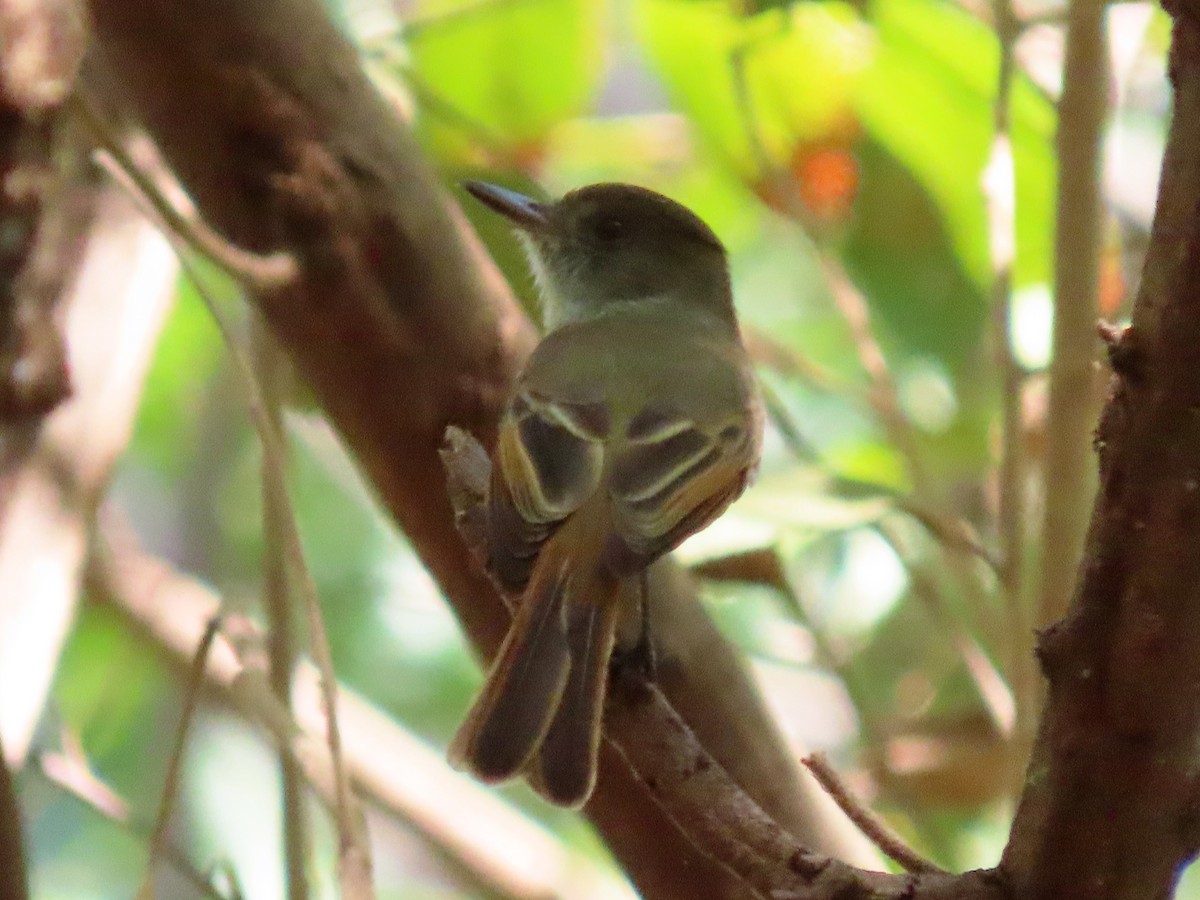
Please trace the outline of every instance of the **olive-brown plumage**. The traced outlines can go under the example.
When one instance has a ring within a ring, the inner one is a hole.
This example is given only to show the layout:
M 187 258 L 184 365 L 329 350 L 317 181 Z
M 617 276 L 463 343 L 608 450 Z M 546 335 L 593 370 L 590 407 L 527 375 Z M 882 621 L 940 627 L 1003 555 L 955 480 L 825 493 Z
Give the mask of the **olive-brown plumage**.
M 574 806 L 585 802 L 594 784 L 607 671 L 622 607 L 637 598 L 638 576 L 653 561 L 714 520 L 741 493 L 757 467 L 763 422 L 759 395 L 737 329 L 724 248 L 710 229 L 689 210 L 654 192 L 624 184 L 597 184 L 575 191 L 547 205 L 490 185 L 470 183 L 469 192 L 513 221 L 524 241 L 543 297 L 548 331 L 517 381 L 500 429 L 487 508 L 489 568 L 507 590 L 520 594 L 512 626 L 478 698 L 450 748 L 452 759 L 485 781 L 500 781 L 526 771 L 537 789 L 556 804 Z

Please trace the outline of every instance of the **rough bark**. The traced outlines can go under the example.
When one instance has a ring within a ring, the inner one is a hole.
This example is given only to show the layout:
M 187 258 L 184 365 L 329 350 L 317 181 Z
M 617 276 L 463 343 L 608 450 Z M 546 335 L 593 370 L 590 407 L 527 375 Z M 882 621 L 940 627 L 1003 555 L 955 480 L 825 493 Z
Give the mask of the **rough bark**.
M 1002 866 L 1021 900 L 1157 900 L 1171 896 L 1178 874 L 1200 846 L 1200 773 L 1195 740 L 1200 728 L 1200 33 L 1195 15 L 1176 11 L 1171 62 L 1175 101 L 1152 238 L 1130 329 L 1110 344 L 1113 389 L 1095 437 L 1100 460 L 1100 482 L 1078 582 L 1067 618 L 1042 633 L 1038 653 L 1050 687 L 1023 798 Z

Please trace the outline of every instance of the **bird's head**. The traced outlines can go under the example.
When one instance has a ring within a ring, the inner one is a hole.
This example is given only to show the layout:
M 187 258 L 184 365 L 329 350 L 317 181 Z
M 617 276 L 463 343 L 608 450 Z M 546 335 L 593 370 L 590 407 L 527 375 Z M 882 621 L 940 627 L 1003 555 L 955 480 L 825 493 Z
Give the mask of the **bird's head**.
M 472 181 L 463 185 L 474 197 L 512 221 L 525 245 L 544 301 L 549 326 L 602 314 L 617 304 L 655 300 L 731 318 L 732 308 L 725 248 L 710 228 L 690 210 L 664 196 L 644 188 L 618 183 L 600 183 L 574 190 L 555 202 L 542 202 L 498 186 Z

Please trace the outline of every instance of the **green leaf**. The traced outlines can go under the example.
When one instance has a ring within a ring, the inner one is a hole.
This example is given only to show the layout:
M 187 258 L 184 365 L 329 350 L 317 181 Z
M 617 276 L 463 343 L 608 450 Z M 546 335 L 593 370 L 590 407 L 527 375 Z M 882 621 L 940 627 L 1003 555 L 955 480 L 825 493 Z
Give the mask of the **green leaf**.
M 870 306 L 877 335 L 893 359 L 899 354 L 936 357 L 957 374 L 979 351 L 988 312 L 983 271 L 973 279 L 964 266 L 942 208 L 913 172 L 883 146 L 873 141 L 862 141 L 856 152 L 861 174 L 861 188 L 841 248 L 846 267 Z M 983 237 L 981 220 L 977 234 L 971 230 L 970 240 Z
M 196 293 L 195 286 L 187 275 L 181 275 L 177 284 L 177 301 L 166 321 L 148 374 L 131 445 L 137 463 L 151 467 L 158 475 L 174 478 L 183 475 L 194 464 L 194 451 L 203 408 L 200 400 L 222 364 L 225 350 L 210 315 Z M 195 266 L 220 301 L 233 300 L 238 288 L 206 263 L 200 260 Z
M 666 85 L 673 103 L 685 111 L 710 147 L 745 178 L 755 183 L 762 177 L 760 151 L 773 166 L 790 166 L 798 149 L 844 129 L 850 114 L 855 81 L 865 59 L 866 33 L 851 6 L 838 2 L 813 2 L 768 9 L 753 16 L 738 15 L 730 3 L 680 0 L 640 0 L 633 9 L 637 34 Z
M 886 495 L 864 493 L 856 497 L 840 496 L 834 492 L 828 476 L 814 466 L 792 465 L 763 474 L 727 512 L 704 530 L 689 538 L 678 551 L 681 559 L 688 565 L 774 545 L 782 533 L 787 533 L 794 545 L 814 541 L 823 534 L 845 531 L 875 522 L 893 509 L 892 501 Z
M 933 0 L 876 0 L 872 7 L 877 39 L 872 63 L 861 79 L 856 108 L 868 135 L 909 171 L 934 201 L 966 275 L 983 289 L 990 279 L 985 210 L 981 182 L 994 134 L 993 111 L 999 60 L 998 42 L 990 29 L 956 7 Z M 1018 250 L 1015 273 L 1019 284 L 1047 281 L 1050 276 L 1055 168 L 1053 154 L 1054 110 L 1023 76 L 1014 81 L 1012 99 L 1012 134 L 1016 173 Z
M 477 0 L 425 0 L 417 5 L 412 15 L 417 24 L 407 35 L 412 71 L 422 92 L 438 101 L 436 107 L 426 103 L 418 125 L 434 152 L 446 161 L 461 163 L 479 160 L 480 134 L 486 134 L 494 150 L 504 150 L 515 158 L 538 157 L 553 126 L 583 111 L 599 85 L 605 45 L 604 6 L 599 0 L 499 0 L 481 5 Z

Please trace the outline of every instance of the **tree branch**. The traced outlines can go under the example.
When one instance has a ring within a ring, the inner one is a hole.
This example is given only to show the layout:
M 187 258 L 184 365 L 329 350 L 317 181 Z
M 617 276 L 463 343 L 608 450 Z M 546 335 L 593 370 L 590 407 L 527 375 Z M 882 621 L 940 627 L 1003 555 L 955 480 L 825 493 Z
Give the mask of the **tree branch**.
M 945 872 L 939 866 L 922 857 L 911 847 L 881 818 L 854 795 L 824 754 L 818 753 L 805 758 L 803 763 L 847 816 L 885 855 L 908 872 L 916 873 Z
M 1011 99 L 1016 66 L 1015 47 L 1020 29 L 1011 0 L 993 0 L 994 23 L 1000 54 L 993 110 L 994 137 L 983 182 L 987 208 L 992 277 L 991 293 L 992 333 L 996 365 L 1001 377 L 1001 451 L 996 473 L 997 514 L 996 523 L 1000 564 L 998 573 L 1006 615 L 1007 645 L 1001 648 L 1004 669 L 1013 701 L 1014 727 L 1005 732 L 1010 739 L 1014 731 L 1021 735 L 1026 717 L 1036 716 L 1039 685 L 1031 653 L 1032 631 L 1026 585 L 1028 467 L 1024 450 L 1025 437 L 1022 418 L 1022 401 L 1026 374 L 1015 354 L 1013 343 L 1012 281 L 1015 256 L 1016 177 L 1011 135 Z M 1020 767 L 1024 765 L 1028 741 L 1010 740 L 1014 789 L 1019 790 Z
M 606 712 L 606 739 L 617 746 L 649 788 L 655 800 L 702 852 L 725 865 L 760 896 L 779 900 L 1008 900 L 1004 885 L 994 872 L 984 871 L 956 875 L 940 872 L 900 875 L 863 871 L 805 846 L 775 822 L 739 788 L 719 764 L 711 758 L 658 690 L 635 676 L 617 679 Z
M 1102 234 L 1101 153 L 1110 79 L 1104 5 L 1096 0 L 1070 0 L 1057 143 L 1058 197 L 1056 213 L 1054 315 L 1047 418 L 1047 444 L 1044 479 L 1045 503 L 1041 537 L 1042 557 L 1036 625 L 1046 626 L 1064 614 L 1076 579 L 1087 518 L 1088 503 L 1095 481 L 1088 450 L 1097 407 L 1095 323 L 1098 317 L 1099 260 Z
M 1049 682 L 1048 698 L 1023 797 L 1002 866 L 1021 900 L 1104 898 L 1158 900 L 1171 895 L 1179 873 L 1200 847 L 1200 778 L 1195 763 L 1195 735 L 1200 732 L 1200 426 L 1200 98 L 1200 30 L 1192 14 L 1176 11 L 1170 62 L 1175 99 L 1150 246 L 1129 330 L 1111 344 L 1112 390 L 1097 431 L 1101 481 L 1085 546 L 1081 575 L 1066 619 L 1042 633 L 1038 653 Z
M 176 267 L 167 245 L 122 196 L 106 191 L 98 196 L 82 259 L 64 302 L 66 338 L 76 385 L 73 395 L 46 418 L 26 449 L 0 464 L 9 469 L 0 475 L 0 701 L 0 725 L 10 762 L 23 759 L 49 691 L 61 650 L 73 618 L 87 536 L 97 501 L 107 485 L 114 462 L 127 444 L 156 337 L 172 300 Z M 12 450 L 0 438 L 0 455 Z

